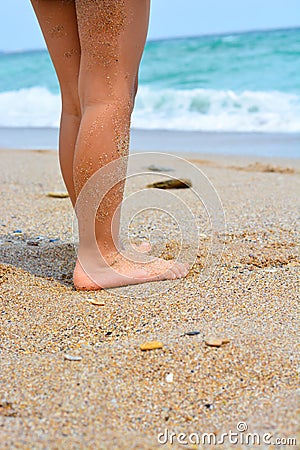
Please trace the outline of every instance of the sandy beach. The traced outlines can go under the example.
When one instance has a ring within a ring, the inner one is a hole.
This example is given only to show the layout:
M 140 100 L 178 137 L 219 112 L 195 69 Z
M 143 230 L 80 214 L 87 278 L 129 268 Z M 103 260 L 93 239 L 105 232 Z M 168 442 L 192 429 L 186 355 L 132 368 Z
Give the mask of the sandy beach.
M 198 215 L 201 232 L 200 250 L 188 277 L 161 290 L 159 282 L 131 289 L 127 295 L 118 295 L 118 291 L 78 292 L 72 287 L 72 272 L 76 256 L 73 244 L 72 221 L 73 215 L 69 198 L 50 198 L 47 193 L 65 191 L 59 169 L 57 152 L 44 150 L 23 151 L 2 149 L 0 183 L 1 188 L 0 285 L 1 299 L 0 382 L 0 449 L 109 449 L 202 448 L 190 442 L 181 445 L 177 438 L 180 433 L 211 433 L 218 437 L 230 431 L 236 432 L 238 423 L 246 423 L 247 433 L 270 434 L 273 438 L 296 438 L 298 425 L 297 377 L 298 309 L 299 239 L 297 225 L 299 202 L 299 159 L 278 159 L 186 153 L 185 157 L 208 176 L 220 196 L 226 216 L 226 232 L 218 236 L 223 252 L 212 276 L 204 282 L 198 281 L 209 241 L 209 225 L 188 189 L 177 190 L 176 194 Z M 160 444 L 157 437 L 166 431 L 177 434 L 172 443 Z M 128 180 L 127 193 L 144 187 L 144 179 Z M 142 352 L 140 345 L 150 341 L 161 341 L 162 348 Z M 226 442 L 211 448 L 253 448 L 240 443 L 235 445 Z M 176 243 L 167 250 L 172 258 Z M 217 346 L 209 339 L 213 337 L 221 341 Z M 165 178 L 153 173 L 153 181 Z M 276 448 L 261 442 L 261 448 Z

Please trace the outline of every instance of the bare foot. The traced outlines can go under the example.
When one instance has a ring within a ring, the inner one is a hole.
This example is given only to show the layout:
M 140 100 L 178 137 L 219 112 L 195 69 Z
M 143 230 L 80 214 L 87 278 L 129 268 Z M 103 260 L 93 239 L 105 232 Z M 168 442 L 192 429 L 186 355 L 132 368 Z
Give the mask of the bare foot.
M 188 267 L 184 264 L 174 261 L 168 261 L 158 258 L 149 258 L 149 262 L 145 259 L 141 262 L 130 261 L 121 254 L 117 254 L 114 259 L 113 263 L 108 267 L 96 267 L 94 271 L 88 275 L 84 270 L 78 259 L 75 268 L 73 278 L 74 285 L 77 290 L 98 290 L 104 288 L 108 288 L 124 286 L 143 283 L 153 281 L 172 280 L 185 277 L 188 273 Z

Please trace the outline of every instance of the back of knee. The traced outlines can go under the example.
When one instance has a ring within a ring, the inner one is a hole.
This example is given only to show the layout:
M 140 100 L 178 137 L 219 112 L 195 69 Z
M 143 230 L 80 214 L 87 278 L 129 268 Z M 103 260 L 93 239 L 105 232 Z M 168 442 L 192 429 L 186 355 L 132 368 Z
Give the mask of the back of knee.
M 89 86 L 80 89 L 79 94 L 81 109 L 83 113 L 88 108 L 92 107 L 110 110 L 113 113 L 114 110 L 121 110 L 126 113 L 131 114 L 133 109 L 135 97 L 136 93 L 134 89 L 129 89 L 127 85 L 121 84 L 113 84 L 111 85 L 101 86 L 93 89 Z

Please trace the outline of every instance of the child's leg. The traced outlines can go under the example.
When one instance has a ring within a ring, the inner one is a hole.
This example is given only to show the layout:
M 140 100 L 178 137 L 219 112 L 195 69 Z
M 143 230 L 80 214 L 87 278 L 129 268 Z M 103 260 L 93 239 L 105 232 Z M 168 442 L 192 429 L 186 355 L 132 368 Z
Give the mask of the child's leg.
M 79 95 L 81 104 L 82 118 L 76 146 L 74 162 L 74 181 L 77 195 L 94 172 L 108 163 L 128 154 L 130 119 L 136 90 L 138 69 L 146 38 L 149 15 L 149 0 L 76 0 L 77 19 L 81 49 L 81 56 L 79 80 Z M 107 194 L 98 211 L 95 222 L 96 240 L 101 253 L 106 257 L 109 264 L 111 264 L 110 255 L 115 252 L 114 259 L 118 267 L 118 273 L 111 269 L 107 269 L 105 264 L 93 268 L 93 280 L 97 276 L 97 283 L 104 287 L 132 284 L 150 280 L 154 273 L 158 279 L 173 278 L 185 275 L 186 269 L 182 264 L 157 260 L 146 269 L 140 264 L 131 264 L 119 255 L 113 239 L 112 226 L 113 216 L 122 199 L 124 185 L 121 183 Z M 95 288 L 78 262 L 74 274 L 74 283 L 79 287 Z M 87 254 L 88 245 L 80 239 L 79 254 Z M 83 229 L 81 218 L 80 210 L 78 210 L 79 229 Z M 92 243 L 94 236 L 90 236 Z
M 73 180 L 73 162 L 75 146 L 76 141 L 81 118 L 80 104 L 78 94 L 78 79 L 80 63 L 80 47 L 75 6 L 75 1 L 51 0 L 53 1 L 41 0 L 31 0 L 34 9 L 42 31 L 59 80 L 62 98 L 62 109 L 60 129 L 59 150 L 60 163 L 63 177 L 73 205 L 76 201 Z

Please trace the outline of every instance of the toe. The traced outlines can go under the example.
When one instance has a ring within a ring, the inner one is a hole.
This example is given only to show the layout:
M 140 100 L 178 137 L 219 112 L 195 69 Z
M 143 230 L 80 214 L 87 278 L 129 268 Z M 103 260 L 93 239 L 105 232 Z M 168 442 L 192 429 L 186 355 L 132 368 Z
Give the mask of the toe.
M 176 279 L 176 274 L 170 269 L 167 270 L 163 272 L 156 276 L 158 281 L 168 280 L 172 280 Z
M 179 262 L 178 261 L 174 267 L 176 267 L 176 271 L 178 272 L 180 278 L 181 277 L 185 277 L 188 273 L 188 269 L 187 265 Z M 174 270 L 174 268 L 171 269 Z
M 180 267 L 177 266 L 179 265 L 174 264 L 170 270 L 175 274 L 176 278 L 180 278 L 184 275 L 182 275 L 182 270 L 181 272 Z

